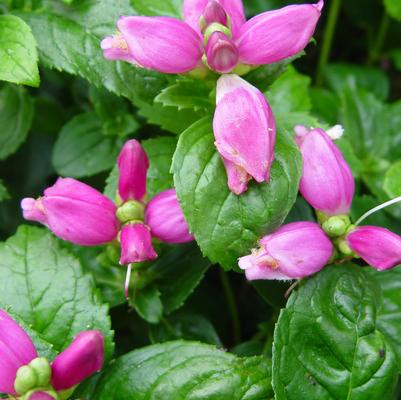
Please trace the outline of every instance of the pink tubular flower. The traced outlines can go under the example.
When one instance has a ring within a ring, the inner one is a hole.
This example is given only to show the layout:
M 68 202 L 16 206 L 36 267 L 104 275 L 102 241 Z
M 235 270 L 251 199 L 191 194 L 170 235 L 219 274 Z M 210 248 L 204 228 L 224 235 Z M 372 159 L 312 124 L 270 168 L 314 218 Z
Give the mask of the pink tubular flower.
M 18 369 L 31 361 L 37 357 L 37 353 L 34 345 L 31 339 L 26 333 L 4 310 L 0 309 L 0 393 L 6 393 L 11 395 L 15 395 L 14 383 Z
M 302 154 L 303 162 L 303 170 L 300 185 L 300 191 L 304 198 L 309 202 L 311 206 L 329 216 L 349 213 L 354 193 L 354 179 L 350 168 L 343 157 L 340 151 L 327 134 L 321 129 L 315 129 L 309 130 L 299 125 L 296 129 L 297 136 L 296 140 Z
M 284 225 L 273 233 L 262 238 L 259 242 L 259 248 L 253 250 L 251 254 L 240 258 L 239 263 L 240 268 L 245 270 L 245 273 L 248 280 L 266 279 L 271 280 L 275 279 L 279 280 L 298 279 L 311 275 L 319 271 L 326 265 L 333 253 L 333 247 L 330 241 L 318 224 L 310 222 L 297 222 Z
M 206 49 L 208 67 L 219 73 L 231 72 L 238 64 L 243 65 L 255 66 L 277 62 L 296 54 L 305 48 L 313 34 L 323 6 L 323 0 L 315 4 L 292 5 L 278 10 L 265 12 L 245 22 L 242 0 L 184 0 L 184 21 L 167 17 L 121 17 L 117 24 L 119 31 L 115 36 L 104 38 L 101 44 L 105 57 L 112 60 L 120 59 L 151 69 L 166 73 L 184 73 L 200 67 L 202 63 L 202 56 Z M 220 32 L 218 41 L 214 36 L 215 32 Z M 213 44 L 209 45 L 211 39 Z
M 379 270 L 384 270 L 389 269 L 397 265 L 401 264 L 401 237 L 387 229 L 381 227 L 371 226 L 361 226 L 356 228 L 346 235 L 346 240 L 351 249 L 373 267 Z
M 121 253 L 120 264 L 125 265 L 132 263 L 142 262 L 155 259 L 157 255 L 152 245 L 152 237 L 150 228 L 146 225 L 142 223 L 129 223 L 122 227 L 120 239 L 121 247 Z
M 149 164 L 148 158 L 140 143 L 133 138 L 125 143 L 118 157 L 117 163 L 119 170 L 118 191 L 122 201 L 133 200 L 141 201 L 146 193 L 146 177 Z
M 148 204 L 145 211 L 145 222 L 150 228 L 152 232 L 152 235 L 164 242 L 169 243 L 182 243 L 194 240 L 194 237 L 189 233 L 189 229 L 184 217 L 182 210 L 177 198 L 175 189 L 170 189 L 156 195 Z
M 252 177 L 258 182 L 269 181 L 271 167 L 274 157 L 274 147 L 276 134 L 275 121 L 272 111 L 264 96 L 260 91 L 244 80 L 236 75 L 222 75 L 217 82 L 216 103 L 216 108 L 213 121 L 213 128 L 216 146 L 223 160 L 227 172 L 229 189 L 238 195 L 246 191 L 248 182 Z
M 98 330 L 81 332 L 65 350 L 56 357 L 52 364 L 52 386 L 58 391 L 68 389 L 78 384 L 88 377 L 101 370 L 104 360 L 104 340 L 103 336 Z
M 103 244 L 111 241 L 115 239 L 118 233 L 119 225 L 115 215 L 116 208 L 113 202 L 96 190 L 83 183 L 71 178 L 59 178 L 55 184 L 44 191 L 44 196 L 36 200 L 29 198 L 22 199 L 21 205 L 25 219 L 39 222 L 49 227 L 55 235 L 64 240 L 84 246 L 93 246 Z

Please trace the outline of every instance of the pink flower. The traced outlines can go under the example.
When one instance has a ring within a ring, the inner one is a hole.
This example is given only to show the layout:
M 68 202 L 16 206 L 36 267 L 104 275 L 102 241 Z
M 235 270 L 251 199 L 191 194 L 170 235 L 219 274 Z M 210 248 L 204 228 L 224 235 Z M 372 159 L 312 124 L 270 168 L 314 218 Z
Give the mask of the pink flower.
M 152 245 L 152 236 L 150 228 L 146 225 L 142 223 L 128 223 L 122 227 L 120 239 L 121 247 L 121 254 L 120 263 L 123 265 L 134 263 L 142 262 L 155 259 L 157 255 Z
M 119 224 L 115 215 L 116 208 L 113 202 L 96 190 L 83 183 L 71 178 L 59 178 L 55 184 L 44 191 L 44 196 L 36 200 L 29 198 L 22 199 L 21 205 L 25 219 L 39 222 L 49 227 L 55 235 L 65 240 L 84 246 L 94 246 L 110 242 L 116 238 L 119 228 Z
M 120 197 L 123 201 L 132 200 L 142 201 L 146 193 L 146 177 L 149 166 L 148 158 L 140 143 L 133 138 L 125 143 L 118 157 L 117 164 L 119 169 L 118 192 Z
M 104 342 L 103 335 L 98 331 L 90 331 L 82 332 L 77 336 L 69 347 L 56 357 L 51 366 L 45 358 L 39 358 L 32 340 L 26 333 L 4 310 L 0 309 L 0 392 L 30 400 L 47 400 L 57 398 L 55 392 L 71 388 L 102 368 L 104 356 Z
M 150 69 L 166 73 L 185 73 L 202 66 L 202 56 L 206 48 L 207 64 L 212 70 L 222 73 L 231 72 L 238 64 L 255 66 L 277 62 L 296 54 L 305 48 L 313 34 L 323 6 L 323 0 L 315 4 L 292 5 L 281 9 L 260 14 L 246 22 L 241 0 L 184 0 L 184 21 L 167 17 L 143 17 L 139 16 L 121 17 L 117 23 L 119 31 L 115 36 L 104 38 L 101 44 L 105 57 L 112 60 L 120 59 Z M 213 34 L 219 32 L 218 38 Z M 214 41 L 210 46 L 209 40 Z
M 252 177 L 258 182 L 269 181 L 270 175 L 270 170 L 274 157 L 274 147 L 276 134 L 275 121 L 272 111 L 263 94 L 255 87 L 236 75 L 222 75 L 217 82 L 216 101 L 216 108 L 213 121 L 213 128 L 216 146 L 222 158 L 227 172 L 229 189 L 238 195 L 246 191 L 248 182 Z
M 327 134 L 321 129 L 315 129 L 309 130 L 299 125 L 296 129 L 297 136 L 296 140 L 302 154 L 303 162 L 303 170 L 300 185 L 300 191 L 304 198 L 316 209 L 330 216 L 349 213 L 354 193 L 354 180 L 351 169 L 346 162 L 340 151 Z
M 4 310 L 0 309 L 0 369 L 1 373 L 0 378 L 0 393 L 6 393 L 12 395 L 16 394 L 14 387 L 17 372 L 19 368 L 27 364 L 38 356 L 34 345 L 31 339 L 26 333 Z
M 275 279 L 279 280 L 298 279 L 311 275 L 319 271 L 326 265 L 333 253 L 333 247 L 330 241 L 318 224 L 310 222 L 297 222 L 284 225 L 273 233 L 262 238 L 259 242 L 259 248 L 253 250 L 251 254 L 240 258 L 239 263 L 240 268 L 245 270 L 245 273 L 248 280 L 266 279 L 270 280 Z
M 176 195 L 175 189 L 170 189 L 160 193 L 153 198 L 148 204 L 145 211 L 145 223 L 150 227 L 153 236 L 167 243 L 182 243 L 194 240 L 194 237 L 189 233 L 189 229 Z
M 354 252 L 365 260 L 371 266 L 379 270 L 385 270 L 393 267 L 401 263 L 401 237 L 385 228 L 373 226 L 362 226 L 356 228 L 346 235 L 346 240 L 349 246 Z
M 55 358 L 51 365 L 52 371 L 52 386 L 58 391 L 71 388 L 95 373 L 100 371 L 103 365 L 104 359 L 104 340 L 103 335 L 98 331 L 94 330 L 79 333 L 70 345 L 61 353 Z

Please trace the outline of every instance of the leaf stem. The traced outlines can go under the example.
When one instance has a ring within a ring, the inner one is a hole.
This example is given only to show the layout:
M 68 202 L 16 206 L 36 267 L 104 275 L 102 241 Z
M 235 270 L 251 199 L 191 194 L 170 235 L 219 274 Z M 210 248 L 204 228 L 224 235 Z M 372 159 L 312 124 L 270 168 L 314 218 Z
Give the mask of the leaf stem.
M 221 281 L 226 299 L 230 315 L 232 320 L 233 330 L 233 338 L 234 344 L 238 344 L 241 339 L 241 333 L 240 322 L 238 313 L 235 299 L 233 291 L 229 281 L 227 273 L 221 268 L 219 266 L 219 272 Z
M 341 5 L 341 0 L 331 0 L 329 9 L 328 14 L 328 19 L 324 35 L 322 47 L 320 54 L 317 73 L 316 78 L 316 84 L 320 86 L 323 82 L 323 78 L 324 70 L 328 62 L 330 56 L 332 45 L 334 35 L 340 9 Z
M 370 50 L 369 54 L 368 65 L 371 65 L 375 63 L 378 59 L 386 37 L 389 25 L 389 19 L 388 15 L 385 10 L 380 24 L 379 30 L 374 43 Z

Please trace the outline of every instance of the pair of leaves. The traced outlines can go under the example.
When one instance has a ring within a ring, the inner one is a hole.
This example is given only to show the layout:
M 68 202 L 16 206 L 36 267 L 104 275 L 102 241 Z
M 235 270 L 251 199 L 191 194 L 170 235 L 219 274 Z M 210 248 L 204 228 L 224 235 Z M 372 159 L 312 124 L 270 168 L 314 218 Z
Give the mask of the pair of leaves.
M 392 303 L 387 301 L 383 315 L 390 315 L 386 321 L 380 313 L 381 307 L 380 288 L 376 281 L 360 267 L 350 264 L 337 266 L 329 266 L 306 282 L 292 294 L 285 309 L 281 312 L 274 335 L 273 360 L 273 385 L 277 400 L 286 400 L 303 398 L 325 400 L 361 400 L 369 398 L 391 400 L 398 374 L 396 354 L 393 345 L 395 339 L 399 345 L 398 337 L 394 337 L 396 329 Z M 387 335 L 388 330 L 392 332 L 393 337 Z
M 77 259 L 59 245 L 58 240 L 44 229 L 26 226 L 21 226 L 16 234 L 0 245 L 0 307 L 9 311 L 15 316 L 23 321 L 40 339 L 50 347 L 59 352 L 69 345 L 75 335 L 84 330 L 98 329 L 103 332 L 105 339 L 105 347 L 106 357 L 110 358 L 113 352 L 113 334 L 110 328 L 110 322 L 107 306 L 102 303 L 91 277 L 83 273 L 82 268 Z

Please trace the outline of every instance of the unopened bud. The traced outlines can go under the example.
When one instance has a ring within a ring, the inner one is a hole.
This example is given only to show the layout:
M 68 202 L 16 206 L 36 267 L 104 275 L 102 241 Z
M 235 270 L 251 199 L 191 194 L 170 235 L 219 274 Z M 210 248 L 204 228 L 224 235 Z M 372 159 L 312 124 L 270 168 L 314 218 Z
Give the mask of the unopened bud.
M 45 391 L 41 390 L 39 391 L 33 390 L 21 398 L 21 400 L 54 400 L 59 399 L 59 396 L 53 390 L 49 391 Z
M 210 38 L 214 33 L 219 32 L 225 34 L 228 38 L 232 38 L 232 34 L 229 28 L 226 27 L 226 26 L 216 22 L 211 24 L 210 24 L 205 31 L 204 36 L 204 45 L 206 46 L 208 43 Z
M 42 387 L 47 386 L 50 381 L 51 377 L 51 368 L 49 362 L 46 358 L 40 357 L 33 360 L 29 363 L 29 367 L 31 367 L 35 372 L 37 379 L 37 386 Z
M 17 372 L 15 381 L 14 382 L 14 387 L 15 391 L 19 394 L 23 394 L 35 387 L 36 387 L 37 383 L 37 376 L 35 370 L 30 366 L 26 365 L 19 368 Z
M 337 247 L 340 252 L 346 256 L 350 256 L 353 255 L 353 251 L 352 250 L 346 241 L 347 240 L 341 239 L 337 241 Z
M 239 55 L 238 50 L 236 46 L 224 33 L 220 32 L 214 32 L 210 37 L 206 47 L 206 54 L 208 66 L 213 70 L 219 73 L 230 73 L 237 64 L 239 59 Z
M 117 209 L 116 215 L 120 222 L 124 223 L 132 221 L 140 221 L 144 219 L 144 205 L 140 202 L 133 200 L 131 200 L 126 202 L 121 206 Z
M 339 215 L 341 216 L 337 216 L 331 217 L 325 221 L 322 225 L 323 230 L 331 237 L 336 237 L 341 236 L 345 234 L 350 224 L 350 221 L 348 216 L 344 215 Z

